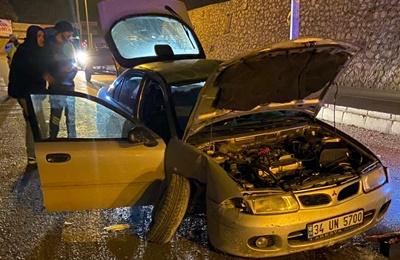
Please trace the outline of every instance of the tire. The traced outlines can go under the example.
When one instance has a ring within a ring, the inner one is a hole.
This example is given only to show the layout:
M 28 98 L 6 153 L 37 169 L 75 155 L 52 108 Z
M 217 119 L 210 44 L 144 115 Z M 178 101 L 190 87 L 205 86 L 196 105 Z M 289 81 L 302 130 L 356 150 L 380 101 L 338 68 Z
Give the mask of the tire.
M 86 66 L 85 69 L 85 77 L 87 82 L 91 82 L 91 78 L 93 73 L 93 69 L 88 66 Z
M 93 76 L 89 73 L 85 73 L 86 81 L 87 82 L 91 82 L 91 76 Z
M 190 183 L 186 178 L 176 174 L 172 174 L 170 180 L 165 180 L 166 186 L 161 195 L 161 198 L 155 206 L 154 205 L 152 222 L 150 225 L 150 229 L 147 234 L 147 240 L 151 242 L 162 244 L 169 242 L 180 224 L 186 212 L 190 196 Z

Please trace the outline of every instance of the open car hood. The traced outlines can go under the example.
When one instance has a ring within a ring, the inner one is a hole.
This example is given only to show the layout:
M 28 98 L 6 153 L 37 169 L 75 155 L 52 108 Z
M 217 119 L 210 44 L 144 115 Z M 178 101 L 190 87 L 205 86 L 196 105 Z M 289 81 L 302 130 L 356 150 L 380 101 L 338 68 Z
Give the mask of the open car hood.
M 184 139 L 197 132 L 210 123 L 241 115 L 261 112 L 273 109 L 302 109 L 309 113 L 317 114 L 330 87 L 332 82 L 358 51 L 358 47 L 348 43 L 319 38 L 302 38 L 286 41 L 271 45 L 265 48 L 225 62 L 221 64 L 214 74 L 210 76 L 207 82 L 201 91 L 186 128 Z
M 192 27 L 186 7 L 182 1 L 174 0 L 109 0 L 98 3 L 99 16 L 105 39 L 116 61 L 123 67 L 130 68 L 140 64 L 157 61 L 201 58 L 205 58 L 204 51 Z

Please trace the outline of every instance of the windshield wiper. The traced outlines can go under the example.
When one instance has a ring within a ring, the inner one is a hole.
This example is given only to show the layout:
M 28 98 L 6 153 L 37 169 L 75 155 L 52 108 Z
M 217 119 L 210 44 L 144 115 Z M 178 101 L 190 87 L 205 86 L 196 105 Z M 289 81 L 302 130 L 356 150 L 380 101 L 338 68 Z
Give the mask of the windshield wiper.
M 165 5 L 165 9 L 175 16 L 180 21 L 183 28 L 194 50 L 195 49 L 196 49 L 194 44 L 191 39 L 187 28 L 184 26 L 184 22 L 181 16 L 174 10 L 169 6 L 167 5 Z
M 305 122 L 309 122 L 309 119 L 304 117 L 299 116 L 297 117 L 285 117 L 273 118 L 257 120 L 250 120 L 241 122 L 237 122 L 235 118 L 230 121 L 226 122 L 223 124 L 214 124 L 212 128 L 213 128 L 213 132 L 233 131 L 237 133 L 243 130 L 255 129 L 260 128 L 264 128 L 267 126 L 276 127 L 276 124 L 280 123 L 285 124 L 296 122 L 296 123 Z M 205 132 L 210 130 L 210 125 L 204 129 L 200 132 Z
M 309 122 L 309 119 L 302 117 L 283 117 L 285 118 L 279 117 L 281 118 L 271 118 L 259 120 L 254 120 L 242 122 L 237 124 L 234 128 L 246 128 L 263 127 L 270 124 L 272 126 L 278 123 L 283 123 L 302 122 Z

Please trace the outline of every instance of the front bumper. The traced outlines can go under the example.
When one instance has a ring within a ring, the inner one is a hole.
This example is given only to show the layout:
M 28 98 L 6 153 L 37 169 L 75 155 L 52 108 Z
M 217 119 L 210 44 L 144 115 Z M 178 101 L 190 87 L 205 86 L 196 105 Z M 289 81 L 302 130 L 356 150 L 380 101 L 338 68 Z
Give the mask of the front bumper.
M 388 183 L 378 189 L 367 194 L 361 192 L 335 205 L 321 207 L 306 208 L 302 207 L 298 212 L 288 214 L 270 215 L 253 215 L 240 212 L 236 209 L 232 208 L 225 208 L 208 198 L 207 199 L 208 231 L 211 242 L 214 247 L 224 252 L 237 256 L 258 258 L 285 255 L 297 252 L 329 246 L 364 232 L 380 223 L 383 219 L 389 207 L 390 201 L 391 185 Z M 349 213 L 360 209 L 364 209 L 364 220 L 362 225 L 325 237 L 312 241 L 308 241 L 306 225 L 312 223 Z M 261 248 L 257 247 L 254 242 L 259 237 L 266 237 L 268 240 L 268 246 Z M 326 192 L 331 192 L 331 190 L 326 190 Z

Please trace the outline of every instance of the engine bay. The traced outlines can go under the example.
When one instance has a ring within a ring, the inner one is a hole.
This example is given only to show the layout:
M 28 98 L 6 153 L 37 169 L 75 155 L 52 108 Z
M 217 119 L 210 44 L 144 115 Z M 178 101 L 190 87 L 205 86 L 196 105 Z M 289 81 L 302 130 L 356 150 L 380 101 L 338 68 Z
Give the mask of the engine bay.
M 361 169 L 373 162 L 373 158 L 370 158 L 334 133 L 317 126 L 305 126 L 305 127 L 289 129 L 266 134 L 247 137 L 235 138 L 207 143 L 198 148 L 210 156 L 237 182 L 244 188 L 248 190 L 260 188 L 280 188 L 286 191 L 292 191 L 323 187 L 331 185 L 337 185 L 357 178 L 361 173 Z

